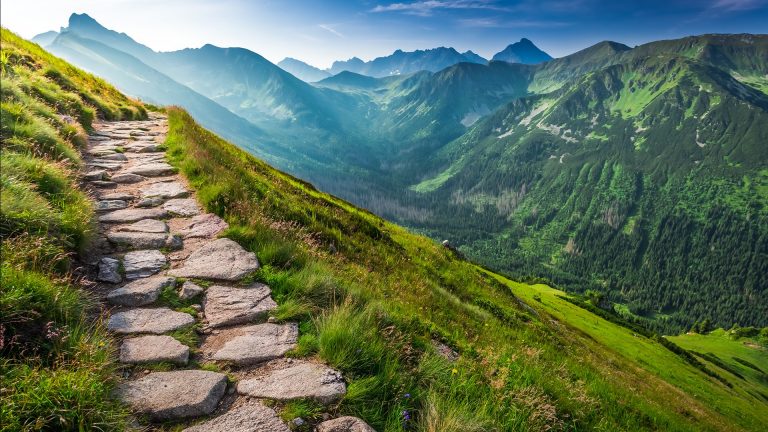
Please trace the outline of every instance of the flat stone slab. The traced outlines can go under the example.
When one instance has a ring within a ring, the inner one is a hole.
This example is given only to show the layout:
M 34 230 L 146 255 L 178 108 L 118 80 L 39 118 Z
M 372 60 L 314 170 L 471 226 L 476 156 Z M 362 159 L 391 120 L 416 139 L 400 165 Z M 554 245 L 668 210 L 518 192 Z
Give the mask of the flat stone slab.
M 164 202 L 163 198 L 156 197 L 152 197 L 150 198 L 144 198 L 137 202 L 135 206 L 141 208 L 147 208 L 156 207 L 160 205 Z
M 178 250 L 183 246 L 181 238 L 167 233 L 130 232 L 120 231 L 115 231 L 107 233 L 107 239 L 112 243 L 119 247 L 126 249 L 152 249 L 167 248 L 171 250 Z
M 110 152 L 110 153 L 98 156 L 102 159 L 114 161 L 128 161 L 128 157 L 121 153 L 114 153 Z
M 102 170 L 96 170 L 90 171 L 83 175 L 84 180 L 104 180 L 107 173 L 106 170 L 100 169 Z
M 126 223 L 135 222 L 144 219 L 158 219 L 167 217 L 168 215 L 167 211 L 159 208 L 143 209 L 137 209 L 130 208 L 126 209 L 118 210 L 106 214 L 99 217 L 99 222 L 106 223 Z
M 138 183 L 143 181 L 148 178 L 141 175 L 130 173 L 122 173 L 120 174 L 116 174 L 111 177 L 111 181 L 122 184 L 129 184 Z
M 303 361 L 295 361 L 290 364 L 283 364 L 278 368 L 270 370 L 261 376 L 240 381 L 237 386 L 237 391 L 241 394 L 284 401 L 302 398 L 312 398 L 323 404 L 328 404 L 341 398 L 346 392 L 346 386 L 341 373 L 324 365 Z
M 206 213 L 192 218 L 189 222 L 178 231 L 184 238 L 214 238 L 221 232 L 229 227 L 228 223 L 215 214 Z
M 94 160 L 87 164 L 88 167 L 96 168 L 100 168 L 110 170 L 115 170 L 123 166 L 119 163 L 110 161 L 96 161 Z
M 168 225 L 163 221 L 152 219 L 144 219 L 129 225 L 117 226 L 114 231 L 134 232 L 149 233 L 168 233 L 169 229 Z
M 120 264 L 119 260 L 113 258 L 105 257 L 100 260 L 99 264 L 99 268 L 97 278 L 100 281 L 108 282 L 113 283 L 118 283 L 122 281 L 122 277 L 119 271 Z
M 148 177 L 153 177 L 174 174 L 175 170 L 172 166 L 166 163 L 150 163 L 138 165 L 131 168 L 126 171 L 130 173 Z
M 110 304 L 135 307 L 147 305 L 155 302 L 164 288 L 175 285 L 175 278 L 163 276 L 156 276 L 147 278 L 138 279 L 108 293 L 107 300 Z
M 117 398 L 130 406 L 139 413 L 148 415 L 153 420 L 160 421 L 202 416 L 207 415 L 214 411 L 225 392 L 227 380 L 224 374 L 213 372 L 197 370 L 182 370 L 169 372 L 155 372 L 137 380 L 119 384 L 115 392 Z
M 182 267 L 171 271 L 170 274 L 177 277 L 197 278 L 217 280 L 236 281 L 259 268 L 259 264 L 255 254 L 244 249 L 237 243 L 229 239 L 222 238 L 213 241 L 201 247 L 189 256 Z
M 183 198 L 179 199 L 169 199 L 161 208 L 174 215 L 186 217 L 199 215 L 202 211 L 197 202 L 194 198 Z
M 90 184 L 95 187 L 100 188 L 113 188 L 117 186 L 117 183 L 111 181 L 97 180 L 93 180 L 95 181 L 90 181 Z
M 147 333 L 154 334 L 161 334 L 192 325 L 195 321 L 193 317 L 186 313 L 173 311 L 168 308 L 141 308 L 137 309 L 131 309 L 113 314 L 110 318 L 107 326 L 108 330 L 121 334 Z
M 123 209 L 128 206 L 127 202 L 123 200 L 101 200 L 96 202 L 95 210 L 100 212 L 107 211 L 111 211 Z
M 247 288 L 239 288 L 215 285 L 208 288 L 203 303 L 203 308 L 210 327 L 218 327 L 251 322 L 266 315 L 270 311 L 278 307 L 271 297 L 271 289 L 264 284 L 256 283 Z
M 291 430 L 280 419 L 274 410 L 264 405 L 258 401 L 249 401 L 244 404 L 208 421 L 182 430 L 182 432 L 288 432 Z
M 298 336 L 298 325 L 294 323 L 282 325 L 267 323 L 225 330 L 218 334 L 209 337 L 206 341 L 206 345 L 221 346 L 212 356 L 212 360 L 229 361 L 243 365 L 259 363 L 277 358 L 296 347 Z
M 151 185 L 141 190 L 141 194 L 143 198 L 148 198 L 155 197 L 167 199 L 186 196 L 190 193 L 183 185 L 177 182 L 159 182 Z
M 134 197 L 131 193 L 125 192 L 113 192 L 115 193 L 111 193 L 100 195 L 100 199 L 105 200 L 119 200 L 128 201 L 133 199 Z
M 123 259 L 123 266 L 126 279 L 135 279 L 148 277 L 160 271 L 167 263 L 167 258 L 163 253 L 158 250 L 141 250 L 127 253 Z
M 149 335 L 125 339 L 121 346 L 119 359 L 121 363 L 136 364 L 155 362 L 168 362 L 184 365 L 188 363 L 189 355 L 189 347 L 181 343 L 172 337 L 161 335 Z
M 315 432 L 376 432 L 373 428 L 360 418 L 349 416 L 345 416 L 334 419 L 325 421 L 316 426 Z

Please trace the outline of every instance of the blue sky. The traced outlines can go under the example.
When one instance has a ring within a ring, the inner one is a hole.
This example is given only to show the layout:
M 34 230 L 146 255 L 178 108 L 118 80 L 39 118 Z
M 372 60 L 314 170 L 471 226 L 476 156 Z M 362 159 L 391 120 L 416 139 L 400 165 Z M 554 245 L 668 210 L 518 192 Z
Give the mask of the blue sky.
M 563 56 L 603 40 L 614 40 L 631 46 L 649 41 L 705 33 L 768 33 L 768 0 L 650 0 L 646 1 L 564 0 L 424 0 L 418 1 L 350 0 L 74 0 L 3 0 L 0 4 L 0 23 L 25 37 L 64 26 L 71 12 L 87 13 L 109 28 L 123 32 L 156 50 L 172 50 L 212 43 L 221 46 L 242 46 L 258 52 L 275 63 L 288 55 L 321 67 L 328 67 L 335 60 L 357 56 L 367 60 L 399 49 L 408 50 L 452 46 L 461 51 L 470 49 L 487 57 L 525 36 L 555 57 Z

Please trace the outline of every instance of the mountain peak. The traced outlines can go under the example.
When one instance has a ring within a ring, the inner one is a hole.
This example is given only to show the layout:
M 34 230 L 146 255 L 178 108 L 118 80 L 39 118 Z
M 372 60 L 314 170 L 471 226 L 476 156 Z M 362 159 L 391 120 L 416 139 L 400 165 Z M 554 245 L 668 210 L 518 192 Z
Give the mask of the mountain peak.
M 550 55 L 538 48 L 533 42 L 526 38 L 522 38 L 517 42 L 509 45 L 503 50 L 493 56 L 492 61 L 503 61 L 511 63 L 536 64 L 548 61 L 552 59 Z
M 100 23 L 86 13 L 78 14 L 76 13 L 72 13 L 69 18 L 68 22 L 68 26 L 69 30 L 81 28 L 102 29 L 107 30 Z

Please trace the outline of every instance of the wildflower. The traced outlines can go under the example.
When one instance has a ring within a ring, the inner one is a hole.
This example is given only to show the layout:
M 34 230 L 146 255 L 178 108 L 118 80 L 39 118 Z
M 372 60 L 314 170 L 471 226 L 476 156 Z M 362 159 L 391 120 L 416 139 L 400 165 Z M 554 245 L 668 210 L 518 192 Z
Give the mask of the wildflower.
M 458 372 L 459 371 L 455 368 L 453 369 L 452 370 L 452 374 L 457 374 Z
M 411 394 L 410 393 L 406 393 L 404 396 L 404 398 L 410 398 L 411 396 Z
M 411 418 L 411 416 L 408 410 L 403 410 L 402 413 L 403 418 L 405 421 L 409 421 Z

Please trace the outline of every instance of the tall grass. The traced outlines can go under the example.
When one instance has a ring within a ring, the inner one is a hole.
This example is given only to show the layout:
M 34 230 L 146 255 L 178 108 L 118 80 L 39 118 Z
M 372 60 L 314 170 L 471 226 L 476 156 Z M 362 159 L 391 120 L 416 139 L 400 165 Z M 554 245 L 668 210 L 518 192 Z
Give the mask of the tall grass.
M 79 151 L 86 143 L 86 134 L 95 118 L 120 119 L 146 118 L 146 111 L 140 104 L 127 98 L 103 81 L 81 71 L 2 28 L 0 35 L 2 41 L 0 103 L 0 197 L 0 343 L 0 431 L 48 430 L 52 431 L 125 430 L 127 412 L 110 398 L 114 374 L 114 348 L 105 328 L 98 320 L 95 305 L 82 290 L 74 287 L 69 272 L 73 256 L 87 247 L 93 232 L 94 211 L 90 199 L 79 187 L 78 174 L 83 165 Z

